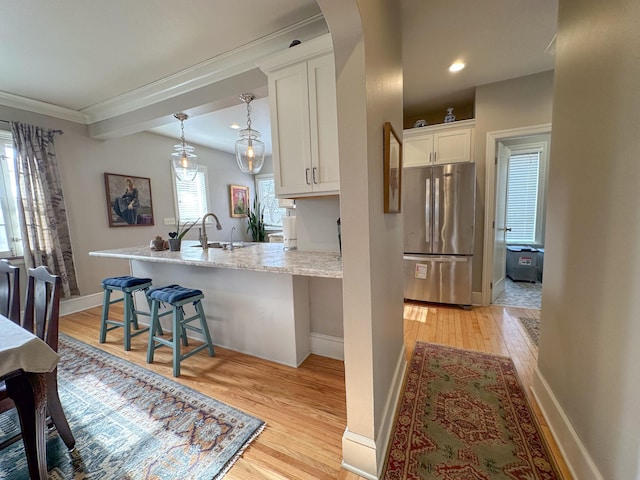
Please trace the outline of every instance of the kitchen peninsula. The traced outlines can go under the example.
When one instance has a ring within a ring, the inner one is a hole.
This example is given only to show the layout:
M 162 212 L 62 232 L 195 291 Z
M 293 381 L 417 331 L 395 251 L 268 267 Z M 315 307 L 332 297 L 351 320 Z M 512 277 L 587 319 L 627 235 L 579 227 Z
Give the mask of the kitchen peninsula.
M 299 366 L 310 353 L 310 304 L 309 281 L 310 277 L 322 277 L 340 282 L 342 275 L 342 263 L 336 252 L 283 251 L 282 244 L 270 243 L 243 243 L 241 247 L 230 250 L 211 248 L 203 250 L 196 241 L 183 241 L 181 251 L 154 251 L 145 246 L 90 252 L 90 256 L 129 259 L 132 276 L 151 278 L 154 286 L 177 284 L 202 290 L 205 296 L 203 304 L 214 343 L 227 348 L 295 367 Z M 143 298 L 137 298 L 138 307 L 142 309 L 146 304 Z M 170 331 L 170 320 L 164 319 L 162 326 Z

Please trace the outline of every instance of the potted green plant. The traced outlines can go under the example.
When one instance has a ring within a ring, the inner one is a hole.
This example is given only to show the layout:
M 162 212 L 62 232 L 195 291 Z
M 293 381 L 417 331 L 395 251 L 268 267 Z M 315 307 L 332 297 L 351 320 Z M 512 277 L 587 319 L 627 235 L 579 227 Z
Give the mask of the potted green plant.
M 254 242 L 264 242 L 266 236 L 264 220 L 264 206 L 261 206 L 256 196 L 253 201 L 253 208 L 250 207 L 248 211 L 248 223 L 247 232 L 251 233 Z
M 167 233 L 170 237 L 168 241 L 169 245 L 169 249 L 172 251 L 179 251 L 181 248 L 181 240 L 189 231 L 200 219 L 197 219 L 190 223 L 188 221 L 181 225 L 179 221 L 176 227 L 176 231 Z

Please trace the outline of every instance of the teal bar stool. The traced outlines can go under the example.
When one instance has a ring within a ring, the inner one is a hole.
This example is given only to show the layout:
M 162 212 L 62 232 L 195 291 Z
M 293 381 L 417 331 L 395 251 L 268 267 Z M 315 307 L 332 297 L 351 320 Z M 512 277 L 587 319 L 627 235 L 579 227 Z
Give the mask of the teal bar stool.
M 119 328 L 124 328 L 124 350 L 128 352 L 131 348 L 131 338 L 149 330 L 149 327 L 140 328 L 138 324 L 138 315 L 150 316 L 150 313 L 143 311 L 137 309 L 134 301 L 133 294 L 138 291 L 144 292 L 150 309 L 151 307 L 150 302 L 146 295 L 152 284 L 151 279 L 128 276 L 115 277 L 107 278 L 102 281 L 102 286 L 104 291 L 100 335 L 99 343 L 105 343 L 107 332 Z M 124 319 L 122 322 L 108 318 L 110 305 L 120 302 L 124 302 Z M 114 290 L 122 293 L 122 297 L 115 300 L 111 300 L 111 294 Z M 162 334 L 161 326 L 159 332 Z M 133 333 L 131 327 L 135 329 Z
M 173 348 L 173 375 L 178 378 L 180 374 L 180 362 L 204 349 L 208 350 L 209 356 L 215 356 L 214 348 L 208 328 L 201 300 L 204 296 L 201 290 L 186 288 L 179 285 L 170 285 L 165 287 L 156 288 L 149 291 L 148 296 L 151 302 L 151 328 L 148 341 L 147 362 L 152 363 L 156 349 L 164 345 Z M 187 346 L 188 342 L 186 333 L 187 329 L 199 333 L 203 336 L 204 344 L 185 354 L 181 354 L 181 344 Z M 173 331 L 172 340 L 167 340 L 155 334 L 162 333 L 160 318 L 170 314 L 174 316 L 172 326 Z M 184 307 L 191 303 L 195 310 L 195 314 L 189 317 L 185 317 Z M 165 312 L 159 314 L 159 307 L 161 303 L 173 307 Z M 200 327 L 189 325 L 195 320 L 199 320 Z

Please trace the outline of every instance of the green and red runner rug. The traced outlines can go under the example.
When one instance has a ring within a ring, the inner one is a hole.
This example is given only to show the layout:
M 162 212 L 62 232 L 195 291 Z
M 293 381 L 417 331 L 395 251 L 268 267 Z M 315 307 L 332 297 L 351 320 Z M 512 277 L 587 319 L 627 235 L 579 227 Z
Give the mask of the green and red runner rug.
M 489 354 L 418 342 L 411 361 L 405 387 L 391 441 L 383 478 L 387 480 L 421 480 L 425 479 L 452 480 L 556 480 L 561 478 L 550 455 L 523 390 L 511 359 Z
M 58 367 L 58 378 L 61 401 L 76 441 L 76 449 L 70 454 L 55 429 L 51 430 L 47 443 L 47 458 L 50 480 L 116 479 L 139 480 L 181 480 L 190 479 L 205 480 L 220 479 L 264 428 L 264 422 L 225 404 L 134 364 L 61 334 L 59 349 L 61 360 Z M 0 479 L 23 480 L 29 478 L 22 440 L 3 450 L 0 455 Z M 15 409 L 0 416 L 0 441 L 4 435 L 10 438 L 20 429 Z

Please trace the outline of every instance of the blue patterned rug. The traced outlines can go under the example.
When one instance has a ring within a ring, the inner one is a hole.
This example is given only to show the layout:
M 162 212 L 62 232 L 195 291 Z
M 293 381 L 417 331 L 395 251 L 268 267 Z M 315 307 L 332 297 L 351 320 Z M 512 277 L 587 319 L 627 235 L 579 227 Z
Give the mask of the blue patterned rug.
M 54 429 L 50 431 L 47 446 L 49 478 L 56 480 L 104 479 L 205 480 L 221 478 L 249 444 L 264 429 L 264 422 L 150 371 L 61 334 L 59 352 L 62 356 L 58 371 L 60 397 L 76 441 L 76 450 L 70 454 Z M 21 480 L 29 478 L 22 442 L 18 441 L 0 453 L 0 479 Z M 0 414 L 0 440 L 17 426 L 15 417 Z

